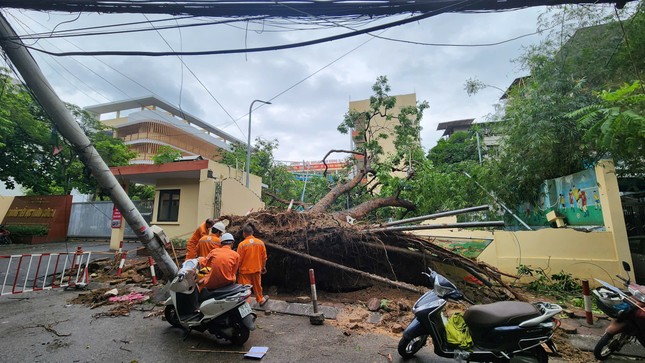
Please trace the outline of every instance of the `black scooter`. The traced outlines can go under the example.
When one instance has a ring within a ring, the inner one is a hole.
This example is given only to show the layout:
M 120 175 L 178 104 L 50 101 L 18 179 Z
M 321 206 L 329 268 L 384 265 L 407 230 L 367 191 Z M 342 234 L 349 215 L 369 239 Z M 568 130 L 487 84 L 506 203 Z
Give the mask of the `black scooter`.
M 464 313 L 464 319 L 473 340 L 473 346 L 466 351 L 448 343 L 445 326 L 447 320 L 443 312 L 447 299 L 469 301 L 454 284 L 441 275 L 429 269 L 430 273 L 424 273 L 433 285 L 432 289 L 424 294 L 414 305 L 413 310 L 415 318 L 404 331 L 398 346 L 398 352 L 404 358 L 410 358 L 420 350 L 426 343 L 428 336 L 432 338 L 435 354 L 442 357 L 468 361 L 492 362 L 529 361 L 544 363 L 548 361 L 548 356 L 542 344 L 546 344 L 552 352 L 556 353 L 556 348 L 551 339 L 560 322 L 552 317 L 561 312 L 562 308 L 558 305 L 545 302 L 533 303 L 506 301 L 482 305 L 473 305 Z

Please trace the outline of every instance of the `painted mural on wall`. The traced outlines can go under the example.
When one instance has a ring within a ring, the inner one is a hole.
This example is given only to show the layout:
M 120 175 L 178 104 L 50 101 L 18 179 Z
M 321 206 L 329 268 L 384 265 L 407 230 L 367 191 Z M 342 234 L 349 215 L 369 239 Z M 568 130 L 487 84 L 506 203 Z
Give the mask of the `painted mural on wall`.
M 452 238 L 435 238 L 432 243 L 439 245 L 444 248 L 450 250 L 459 254 L 465 257 L 472 258 L 477 258 L 483 251 L 492 241 L 492 239 L 461 239 L 457 237 Z
M 600 200 L 600 193 L 594 169 L 589 169 L 574 174 L 545 181 L 538 202 L 527 202 L 518 208 L 518 216 L 528 224 L 534 226 L 546 226 L 550 225 L 545 215 L 554 209 L 559 216 L 565 217 L 567 225 L 590 226 L 603 226 L 604 222 Z

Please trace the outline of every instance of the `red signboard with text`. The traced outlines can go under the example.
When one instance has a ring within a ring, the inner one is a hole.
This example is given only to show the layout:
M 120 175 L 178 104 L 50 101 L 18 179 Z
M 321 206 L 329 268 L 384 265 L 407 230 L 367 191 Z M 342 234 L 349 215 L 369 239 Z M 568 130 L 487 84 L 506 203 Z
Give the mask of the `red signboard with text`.
M 122 215 L 119 209 L 115 206 L 114 205 L 113 209 L 111 221 L 111 227 L 114 228 L 121 228 L 122 224 Z
M 46 234 L 42 235 L 29 236 L 32 240 L 26 240 L 21 243 L 29 243 L 50 242 L 65 241 L 67 237 L 68 226 L 70 218 L 72 199 L 72 195 L 65 195 L 63 196 L 21 196 L 15 197 L 2 222 L 6 226 L 19 226 L 23 228 L 38 228 L 44 230 Z M 20 238 L 11 236 L 14 242 L 18 243 Z

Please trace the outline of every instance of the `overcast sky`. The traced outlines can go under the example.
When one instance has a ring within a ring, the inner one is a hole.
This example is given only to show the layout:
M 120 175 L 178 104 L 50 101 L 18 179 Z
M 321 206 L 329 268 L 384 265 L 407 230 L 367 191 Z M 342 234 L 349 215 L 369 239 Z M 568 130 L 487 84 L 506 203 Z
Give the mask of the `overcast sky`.
M 426 150 L 434 146 L 442 132 L 435 131 L 439 122 L 468 118 L 480 118 L 493 111 L 493 105 L 501 95 L 501 91 L 491 87 L 470 98 L 464 90 L 465 80 L 476 77 L 485 83 L 504 89 L 517 77 L 527 74 L 512 60 L 521 54 L 524 47 L 540 42 L 540 35 L 529 36 L 500 45 L 487 47 L 443 47 L 409 44 L 362 35 L 352 38 L 300 48 L 258 53 L 183 57 L 188 70 L 177 57 L 54 57 L 32 52 L 49 81 L 63 100 L 83 107 L 135 97 L 154 94 L 217 127 L 243 140 L 247 138 L 249 104 L 255 99 L 271 100 L 274 104 L 255 109 L 252 114 L 252 138 L 277 139 L 280 145 L 275 155 L 278 161 L 320 160 L 330 149 L 349 148 L 349 136 L 340 134 L 336 129 L 348 109 L 348 101 L 368 99 L 377 76 L 386 75 L 390 82 L 392 95 L 416 93 L 418 101 L 427 101 L 430 106 L 423 118 L 422 144 Z M 169 45 L 175 50 L 210 50 L 269 46 L 309 40 L 350 31 L 346 28 L 323 30 L 304 30 L 297 23 L 278 19 L 267 22 L 245 23 L 165 30 L 160 34 L 152 32 L 57 39 L 40 39 L 34 46 L 56 51 L 125 50 L 169 51 Z M 474 44 L 498 42 L 534 32 L 537 28 L 537 16 L 546 9 L 541 7 L 506 12 L 482 14 L 445 14 L 375 33 L 384 37 L 426 43 Z M 146 20 L 143 15 L 65 14 L 11 11 L 8 19 L 19 34 Z M 403 18 L 398 16 L 368 24 L 348 24 L 354 29 Z M 169 18 L 161 15 L 149 15 L 148 19 Z M 206 91 L 190 71 L 207 87 Z

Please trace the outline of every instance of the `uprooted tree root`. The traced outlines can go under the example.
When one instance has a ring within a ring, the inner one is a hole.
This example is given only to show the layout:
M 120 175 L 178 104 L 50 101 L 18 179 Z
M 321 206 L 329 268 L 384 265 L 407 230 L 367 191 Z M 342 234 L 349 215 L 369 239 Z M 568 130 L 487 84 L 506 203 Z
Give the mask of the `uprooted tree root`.
M 250 223 L 255 229 L 254 235 L 262 240 L 291 250 L 301 255 L 295 256 L 267 247 L 269 258 L 267 265 L 269 272 L 263 279 L 266 283 L 297 289 L 309 287 L 308 269 L 315 268 L 317 287 L 327 291 L 351 291 L 369 286 L 373 283 L 364 277 L 310 260 L 309 255 L 389 279 L 427 287 L 429 281 L 421 273 L 429 267 L 438 271 L 456 284 L 467 297 L 479 302 L 486 302 L 513 299 L 525 300 L 521 294 L 502 281 L 501 274 L 496 268 L 467 258 L 432 243 L 430 239 L 406 233 L 394 231 L 371 232 L 368 226 L 352 225 L 336 219 L 330 214 L 280 212 L 262 211 L 243 216 L 224 216 L 229 222 L 227 229 L 238 241 L 242 240 L 242 227 Z M 463 279 L 469 275 L 476 278 L 469 282 Z M 477 282 L 490 282 L 490 287 Z

